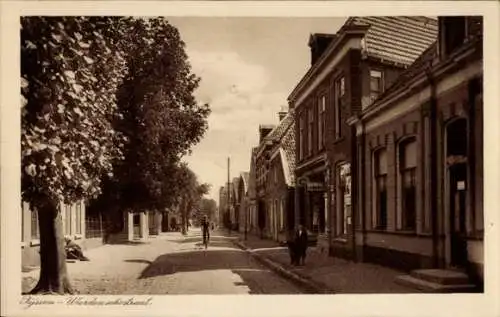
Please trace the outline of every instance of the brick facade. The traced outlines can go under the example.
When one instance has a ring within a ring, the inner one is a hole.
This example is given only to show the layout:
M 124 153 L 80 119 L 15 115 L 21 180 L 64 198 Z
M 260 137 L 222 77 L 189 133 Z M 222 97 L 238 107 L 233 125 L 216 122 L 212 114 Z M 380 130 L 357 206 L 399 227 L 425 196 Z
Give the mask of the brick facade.
M 462 46 L 454 49 L 461 54 L 459 60 L 447 55 L 438 55 L 438 48 L 444 44 L 439 41 L 438 46 L 431 46 L 421 59 L 433 60 L 432 67 L 424 71 L 425 63 L 415 62 L 398 80 L 389 91 L 352 121 L 356 127 L 357 136 L 356 147 L 359 154 L 356 169 L 359 173 L 357 188 L 359 192 L 355 241 L 358 259 L 397 267 L 407 270 L 422 268 L 442 268 L 455 267 L 464 268 L 471 277 L 482 280 L 483 273 L 483 214 L 482 195 L 483 189 L 482 150 L 482 61 L 481 40 L 473 35 Z M 402 191 L 407 179 L 402 168 L 405 163 L 401 146 L 408 140 L 415 141 L 415 172 L 414 176 L 415 192 L 415 225 L 409 230 L 402 225 L 402 219 L 411 209 L 403 206 L 407 193 Z M 376 171 L 378 167 L 375 154 L 380 150 L 386 150 L 386 209 L 377 194 Z M 386 226 L 377 228 L 377 219 L 382 215 L 379 210 L 386 210 Z M 416 83 L 411 90 L 405 88 L 406 83 Z M 433 118 L 432 107 L 436 110 Z M 433 122 L 435 127 L 435 135 L 432 128 Z

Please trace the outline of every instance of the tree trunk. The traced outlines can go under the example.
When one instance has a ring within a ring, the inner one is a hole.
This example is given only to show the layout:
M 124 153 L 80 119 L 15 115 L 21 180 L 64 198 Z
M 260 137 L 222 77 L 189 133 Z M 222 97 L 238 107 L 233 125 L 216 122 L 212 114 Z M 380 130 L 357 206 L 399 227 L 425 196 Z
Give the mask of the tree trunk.
M 39 280 L 36 286 L 30 292 L 30 294 L 73 294 L 74 291 L 69 281 L 66 264 L 65 244 L 62 227 L 62 217 L 57 204 L 52 202 L 48 202 L 38 208 L 38 212 L 40 235 L 40 256 L 41 268 Z

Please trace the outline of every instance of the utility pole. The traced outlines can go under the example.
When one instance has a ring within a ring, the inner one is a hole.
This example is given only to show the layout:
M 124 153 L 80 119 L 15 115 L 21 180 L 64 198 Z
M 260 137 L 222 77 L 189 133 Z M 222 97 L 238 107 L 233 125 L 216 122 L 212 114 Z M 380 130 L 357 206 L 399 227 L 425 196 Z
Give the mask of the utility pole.
M 247 227 L 248 211 L 248 207 L 246 203 L 245 207 L 245 211 L 244 209 L 245 215 L 245 220 L 244 237 L 245 242 L 247 239 Z
M 228 157 L 227 160 L 227 188 L 228 192 L 227 207 L 227 214 L 228 224 L 227 222 L 229 234 L 231 234 L 231 216 L 230 211 L 231 199 L 230 180 L 230 157 Z

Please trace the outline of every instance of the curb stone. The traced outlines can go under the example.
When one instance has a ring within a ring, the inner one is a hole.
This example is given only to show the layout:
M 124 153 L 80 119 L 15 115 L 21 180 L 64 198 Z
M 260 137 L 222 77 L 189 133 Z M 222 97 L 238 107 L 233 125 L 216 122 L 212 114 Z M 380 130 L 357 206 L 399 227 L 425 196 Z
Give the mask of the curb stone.
M 283 277 L 293 282 L 305 290 L 310 294 L 334 294 L 335 292 L 327 287 L 311 280 L 310 278 L 306 277 L 291 271 L 285 268 L 281 265 L 265 256 L 260 255 L 254 252 L 249 248 L 239 241 L 232 242 L 241 249 L 249 253 L 252 257 L 271 269 Z

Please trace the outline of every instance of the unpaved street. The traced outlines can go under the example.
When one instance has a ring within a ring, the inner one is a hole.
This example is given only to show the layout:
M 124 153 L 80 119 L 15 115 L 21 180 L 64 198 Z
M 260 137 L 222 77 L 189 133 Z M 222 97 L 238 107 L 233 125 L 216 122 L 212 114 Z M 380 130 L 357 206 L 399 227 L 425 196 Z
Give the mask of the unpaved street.
M 68 263 L 68 268 L 73 285 L 80 294 L 293 294 L 302 293 L 299 289 L 254 260 L 245 252 L 235 247 L 229 238 L 215 234 L 211 238 L 211 242 L 208 251 L 200 248 L 201 237 L 195 228 L 185 238 L 179 233 L 168 233 L 144 243 L 120 245 L 107 245 L 86 251 L 86 255 L 90 258 L 90 262 L 82 262 Z M 24 281 L 22 291 L 27 291 L 36 280 Z

